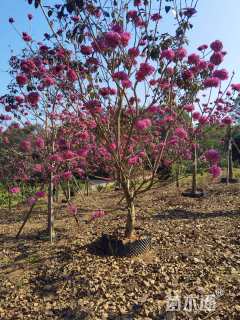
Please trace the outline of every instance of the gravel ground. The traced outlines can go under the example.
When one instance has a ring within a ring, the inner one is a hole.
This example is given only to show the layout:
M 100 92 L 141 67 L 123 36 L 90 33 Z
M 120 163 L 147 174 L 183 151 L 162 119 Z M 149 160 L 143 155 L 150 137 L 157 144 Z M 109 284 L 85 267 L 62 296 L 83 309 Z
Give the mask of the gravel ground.
M 124 208 L 115 208 L 120 198 L 120 191 L 93 192 L 83 200 L 79 195 L 74 201 L 78 204 L 80 224 L 78 228 L 73 218 L 68 215 L 64 206 L 57 207 L 57 241 L 52 245 L 47 241 L 37 239 L 36 235 L 44 226 L 47 217 L 43 206 L 36 209 L 31 219 L 27 224 L 20 239 L 16 240 L 14 236 L 19 228 L 24 216 L 24 207 L 10 214 L 5 210 L 0 210 L 0 319 L 7 320 L 29 319 L 33 320 L 62 319 L 167 319 L 222 319 L 235 320 L 240 319 L 240 255 L 239 251 L 240 239 L 239 229 L 240 225 L 240 210 L 239 185 L 227 186 L 217 184 L 207 187 L 208 195 L 201 199 L 184 198 L 174 187 L 168 187 L 163 190 L 158 188 L 152 190 L 139 199 L 136 206 L 139 226 L 152 233 L 152 250 L 144 255 L 133 258 L 120 258 L 101 256 L 91 252 L 88 245 L 95 240 L 105 231 L 112 231 L 125 223 Z M 97 208 L 102 208 L 110 212 L 104 217 L 89 223 L 89 213 Z M 174 299 L 180 310 L 170 311 L 170 299 Z

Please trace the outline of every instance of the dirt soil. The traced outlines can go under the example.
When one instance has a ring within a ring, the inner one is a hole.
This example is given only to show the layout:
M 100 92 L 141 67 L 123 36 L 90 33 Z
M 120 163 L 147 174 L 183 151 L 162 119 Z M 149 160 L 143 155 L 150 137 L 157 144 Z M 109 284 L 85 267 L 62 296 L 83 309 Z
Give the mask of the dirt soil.
M 80 225 L 78 228 L 75 221 L 68 213 L 64 204 L 57 208 L 57 239 L 53 245 L 36 237 L 39 231 L 43 230 L 46 224 L 46 209 L 40 207 L 35 210 L 32 217 L 25 227 L 22 235 L 18 241 L 14 237 L 24 218 L 25 210 L 21 208 L 9 214 L 6 210 L 0 210 L 0 319 L 6 320 L 89 319 L 93 320 L 116 319 L 190 319 L 235 320 L 240 319 L 240 233 L 240 185 L 236 184 L 228 186 L 216 184 L 204 186 L 208 191 L 207 197 L 200 199 L 185 198 L 180 195 L 184 188 L 178 191 L 172 186 L 162 189 L 156 188 L 141 196 L 136 205 L 138 226 L 152 234 L 152 251 L 136 258 L 120 258 L 101 256 L 91 251 L 88 246 L 104 232 L 111 232 L 125 224 L 124 205 L 116 207 L 121 196 L 120 191 L 93 192 L 84 200 L 79 196 L 73 201 L 78 204 Z M 105 217 L 89 222 L 91 212 L 97 208 L 105 209 L 108 213 Z M 173 297 L 180 310 L 170 311 L 170 301 Z M 207 300 L 212 298 L 212 303 Z

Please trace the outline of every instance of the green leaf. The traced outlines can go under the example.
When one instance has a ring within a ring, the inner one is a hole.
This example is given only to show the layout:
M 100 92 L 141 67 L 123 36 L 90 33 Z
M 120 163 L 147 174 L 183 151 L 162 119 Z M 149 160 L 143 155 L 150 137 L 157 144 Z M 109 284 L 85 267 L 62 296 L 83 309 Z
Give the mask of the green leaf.
M 107 11 L 103 11 L 104 16 L 106 17 L 110 17 L 110 15 Z
M 165 12 L 167 13 L 171 10 L 171 6 L 165 6 Z

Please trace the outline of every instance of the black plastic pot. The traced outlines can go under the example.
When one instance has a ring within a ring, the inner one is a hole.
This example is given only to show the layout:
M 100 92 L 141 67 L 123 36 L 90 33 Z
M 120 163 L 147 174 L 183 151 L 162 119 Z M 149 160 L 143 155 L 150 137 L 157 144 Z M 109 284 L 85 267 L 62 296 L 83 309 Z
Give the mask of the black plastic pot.
M 239 179 L 235 178 L 231 178 L 233 179 L 229 179 L 229 183 L 235 184 L 233 183 L 239 183 Z M 222 178 L 221 178 L 220 182 L 223 183 L 227 183 L 227 179 L 228 178 L 224 177 Z
M 190 189 L 182 193 L 182 196 L 187 197 L 196 198 L 200 198 L 206 196 L 206 192 L 204 190 L 200 189 L 199 189 L 195 192 L 194 192 Z
M 97 245 L 99 250 L 101 250 L 103 254 L 113 256 L 126 257 L 130 257 L 139 255 L 150 250 L 151 248 L 151 238 L 149 235 L 145 236 L 141 239 L 136 240 L 132 242 L 125 243 L 121 240 L 115 238 L 111 235 L 103 234 L 99 240 Z

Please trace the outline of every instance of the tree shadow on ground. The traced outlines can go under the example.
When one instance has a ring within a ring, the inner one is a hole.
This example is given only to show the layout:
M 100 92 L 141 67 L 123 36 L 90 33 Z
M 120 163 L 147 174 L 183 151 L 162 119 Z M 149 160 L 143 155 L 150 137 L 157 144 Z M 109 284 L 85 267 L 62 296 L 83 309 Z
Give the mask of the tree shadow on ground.
M 103 252 L 105 251 L 101 248 L 99 242 L 100 244 L 100 238 L 102 237 L 99 237 L 99 238 L 91 242 L 87 245 L 87 249 L 88 253 L 90 253 L 92 255 L 100 257 L 107 257 L 108 255 Z
M 66 307 L 66 308 L 53 312 L 60 318 L 58 319 L 65 320 L 65 319 L 72 320 L 91 320 L 93 319 L 93 315 L 91 311 L 86 309 L 84 310 L 79 310 L 79 308 L 74 309 L 70 307 Z M 133 320 L 141 316 L 141 312 L 143 308 L 143 304 L 135 304 L 131 307 L 133 308 L 128 312 L 124 314 L 116 314 L 111 313 L 107 316 L 106 320 Z M 171 320 L 175 319 L 174 314 L 171 312 L 164 312 L 164 313 L 151 317 L 152 320 Z
M 38 263 L 40 259 L 39 254 L 39 249 L 37 245 L 33 247 L 31 242 L 26 243 L 25 240 L 17 242 L 16 244 L 16 240 L 14 237 L 10 238 L 10 236 L 6 241 L 6 237 L 4 237 L 4 244 L 7 240 L 8 242 L 8 248 L 12 247 L 12 249 L 18 254 L 14 258 L 10 258 L 8 262 L 6 263 L 1 263 L 5 261 L 0 259 L 0 265 L 1 267 L 0 274 L 3 273 L 5 277 L 7 274 L 12 272 L 15 270 L 25 268 L 26 264 L 32 265 Z M 30 237 L 27 238 L 30 239 Z
M 13 244 L 12 245 L 16 246 L 16 244 L 28 241 L 30 243 L 33 245 L 32 241 L 35 244 L 39 242 L 39 244 L 43 242 L 49 241 L 49 237 L 45 239 L 41 238 L 41 234 L 46 233 L 46 229 L 35 229 L 37 230 L 32 230 L 27 233 L 23 232 L 25 231 L 24 229 L 17 239 L 16 234 L 17 232 L 14 234 L 0 234 L 0 244 L 8 243 L 9 245 Z M 67 230 L 63 229 L 65 228 L 56 227 L 55 230 L 57 234 L 57 236 L 56 240 L 59 240 L 63 238 L 67 240 L 68 239 L 68 235 Z
M 179 209 L 175 209 L 167 211 L 161 213 L 157 213 L 153 218 L 155 219 L 164 220 L 174 220 L 187 219 L 191 220 L 200 219 L 207 219 L 223 217 L 224 218 L 230 218 L 234 219 L 235 218 L 240 217 L 240 211 L 238 210 L 224 211 L 202 212 L 195 212 Z
M 34 274 L 31 278 L 30 282 L 31 286 L 31 290 L 34 294 L 41 298 L 47 299 L 45 298 L 48 297 L 50 301 L 56 299 L 56 295 L 60 294 L 66 290 L 70 296 L 71 301 L 77 301 L 82 298 L 94 295 L 91 291 L 91 282 L 81 271 L 73 269 L 68 270 L 68 266 L 74 259 L 75 254 L 79 254 L 80 250 L 84 251 L 86 248 L 85 244 L 84 246 L 77 247 L 73 250 L 68 247 L 68 252 L 66 252 L 66 247 L 61 247 L 63 248 L 47 259 L 46 264 L 45 265 L 43 260 Z M 59 314 L 59 319 L 64 319 L 65 312 L 67 314 L 69 310 L 62 310 L 62 313 Z M 49 267 L 51 264 L 53 260 L 59 267 L 55 269 Z M 99 298 L 100 292 L 96 292 L 97 298 Z M 72 316 L 66 319 L 72 319 L 73 314 Z M 67 268 L 68 272 L 64 269 Z M 71 314 L 71 309 L 69 311 Z
M 87 310 L 75 310 L 69 307 L 67 307 L 60 310 L 55 311 L 54 314 L 57 315 L 59 320 L 92 320 L 92 313 Z
M 10 225 L 16 223 L 22 222 L 24 219 L 29 209 L 19 211 L 16 209 L 15 211 L 15 209 L 10 212 L 6 209 L 1 209 L 0 212 L 0 225 Z M 38 209 L 34 209 L 32 213 L 30 218 L 34 217 L 34 220 L 37 222 L 41 220 L 44 215 L 46 215 L 46 210 Z
M 137 318 L 135 317 L 141 317 L 141 311 L 143 310 L 144 306 L 144 304 L 138 303 L 134 304 L 133 304 L 132 308 L 128 313 L 122 314 L 109 314 L 107 320 L 133 320 Z M 154 320 L 171 320 L 175 319 L 174 314 L 174 312 L 164 312 L 164 311 L 159 314 L 155 316 L 151 316 L 151 319 Z
M 0 235 L 0 244 L 7 244 L 15 253 L 15 257 L 7 260 L 7 263 L 4 258 L 0 259 L 0 269 L 4 274 L 8 269 L 10 273 L 11 272 L 16 269 L 21 268 L 25 268 L 26 264 L 30 269 L 34 268 L 38 268 L 38 266 L 43 266 L 48 264 L 51 260 L 55 260 L 59 263 L 67 263 L 73 259 L 74 254 L 81 250 L 86 248 L 86 245 L 78 246 L 77 245 L 74 249 L 70 249 L 69 246 L 61 245 L 57 245 L 52 252 L 51 246 L 47 246 L 49 242 L 48 240 L 43 240 L 39 238 L 37 233 L 26 235 L 22 235 L 17 241 L 15 236 Z M 43 244 L 46 249 L 42 252 L 41 247 L 42 249 Z M 51 250 L 46 254 L 45 254 L 48 249 Z M 65 236 L 63 238 L 67 240 Z

